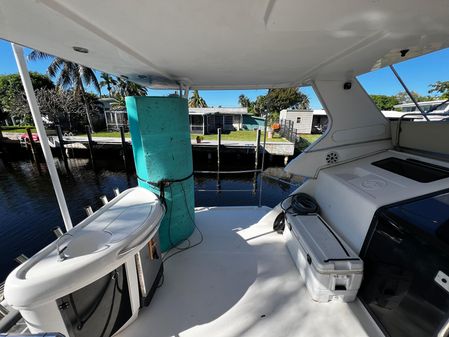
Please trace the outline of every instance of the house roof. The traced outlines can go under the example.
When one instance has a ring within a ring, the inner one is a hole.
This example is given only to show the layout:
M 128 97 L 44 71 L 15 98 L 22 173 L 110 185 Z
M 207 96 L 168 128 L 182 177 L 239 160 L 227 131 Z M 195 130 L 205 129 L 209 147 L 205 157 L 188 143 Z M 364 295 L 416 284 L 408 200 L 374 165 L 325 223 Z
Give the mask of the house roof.
M 118 102 L 117 99 L 116 99 L 112 97 L 102 97 L 104 98 L 99 98 L 98 101 L 107 103 L 111 103 Z
M 217 114 L 215 113 L 224 114 L 229 114 L 244 115 L 248 114 L 248 109 L 245 107 L 228 107 L 222 108 L 224 107 L 217 108 L 211 107 L 213 108 L 189 108 L 189 114 L 192 115 L 198 115 Z

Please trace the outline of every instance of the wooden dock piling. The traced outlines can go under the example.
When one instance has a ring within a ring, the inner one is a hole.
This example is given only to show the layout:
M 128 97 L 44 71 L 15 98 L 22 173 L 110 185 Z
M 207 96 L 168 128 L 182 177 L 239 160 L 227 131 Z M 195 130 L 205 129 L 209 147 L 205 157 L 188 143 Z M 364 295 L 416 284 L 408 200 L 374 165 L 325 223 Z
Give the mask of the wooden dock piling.
M 220 158 L 221 140 L 221 128 L 218 128 L 217 131 L 217 142 L 218 140 L 217 147 L 217 171 L 220 171 Z
M 64 161 L 67 160 L 67 155 L 65 152 L 65 148 L 63 136 L 61 127 L 60 125 L 56 125 L 56 129 L 59 142 L 61 154 L 61 156 Z
M 127 170 L 128 172 L 127 162 L 126 151 L 127 146 L 125 136 L 124 126 L 120 126 L 121 143 L 122 147 L 122 156 L 124 163 L 126 172 Z
M 255 156 L 255 170 L 259 169 L 258 168 L 258 162 L 260 146 L 260 142 L 261 132 L 259 128 L 257 131 L 256 139 Z
M 88 140 L 88 147 L 90 155 L 91 163 L 92 161 L 92 166 L 94 166 L 94 160 L 93 147 L 92 132 L 90 126 L 87 125 L 86 127 L 86 131 Z
M 32 129 L 28 127 L 26 130 L 28 136 L 29 144 L 32 155 L 35 162 L 37 162 L 37 159 L 35 145 L 31 130 Z
M 221 188 L 220 173 L 220 159 L 221 141 L 221 128 L 218 128 L 217 131 L 217 189 L 219 192 Z

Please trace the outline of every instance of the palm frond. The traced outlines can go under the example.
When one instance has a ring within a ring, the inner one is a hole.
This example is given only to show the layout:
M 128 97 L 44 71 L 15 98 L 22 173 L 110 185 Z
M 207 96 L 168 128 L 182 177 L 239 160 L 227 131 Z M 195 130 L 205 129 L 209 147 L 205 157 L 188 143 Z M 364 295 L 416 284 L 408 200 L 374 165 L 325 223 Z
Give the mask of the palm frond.
M 49 54 L 36 50 L 32 50 L 30 54 L 29 54 L 27 58 L 32 61 L 45 59 L 52 58 L 54 57 Z

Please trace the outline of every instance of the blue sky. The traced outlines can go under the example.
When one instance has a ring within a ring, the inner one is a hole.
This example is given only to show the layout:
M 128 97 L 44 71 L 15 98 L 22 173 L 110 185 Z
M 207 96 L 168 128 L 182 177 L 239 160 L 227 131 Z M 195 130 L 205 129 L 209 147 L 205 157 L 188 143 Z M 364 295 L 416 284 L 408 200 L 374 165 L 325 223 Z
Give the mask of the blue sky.
M 422 95 L 428 95 L 429 85 L 438 81 L 444 81 L 449 80 L 449 48 L 423 56 L 403 62 L 396 65 L 396 69 L 410 89 L 417 92 Z M 369 94 L 378 94 L 393 95 L 402 90 L 402 88 L 394 76 L 388 68 L 384 68 L 358 77 L 361 82 Z M 201 95 L 206 101 L 209 106 L 238 106 L 238 96 L 243 93 L 251 99 L 254 100 L 257 96 L 265 94 L 267 90 L 227 90 L 207 91 L 200 91 Z M 11 48 L 10 43 L 0 39 L 0 74 L 16 73 L 17 69 Z M 49 62 L 44 60 L 40 61 L 28 62 L 29 70 L 45 73 Z M 310 86 L 300 89 L 309 96 L 312 108 L 320 108 L 321 106 L 316 96 Z M 165 95 L 174 91 L 156 90 L 150 90 L 149 95 Z

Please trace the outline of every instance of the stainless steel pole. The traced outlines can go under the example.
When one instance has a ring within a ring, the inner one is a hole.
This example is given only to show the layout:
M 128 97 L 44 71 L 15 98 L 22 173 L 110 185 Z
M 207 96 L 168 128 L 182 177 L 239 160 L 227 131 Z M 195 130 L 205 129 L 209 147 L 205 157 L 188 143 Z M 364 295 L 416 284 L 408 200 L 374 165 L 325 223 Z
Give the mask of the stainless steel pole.
M 426 114 L 420 106 L 409 90 L 397 72 L 393 65 L 390 65 L 390 68 L 396 77 L 403 87 L 406 92 L 409 96 L 415 105 L 426 120 L 429 121 L 429 119 Z
M 261 167 L 261 172 L 259 173 L 260 177 L 259 188 L 259 201 L 258 206 L 261 207 L 262 205 L 263 175 L 265 159 L 266 146 L 267 132 L 267 125 L 269 114 L 269 108 L 268 108 L 265 115 L 264 128 L 264 132 L 263 149 Z
M 30 76 L 28 72 L 25 58 L 23 52 L 23 47 L 11 43 L 12 47 L 19 72 L 28 102 L 38 135 L 50 176 L 57 199 L 66 230 L 70 230 L 73 226 L 59 178 L 51 151 L 36 98 L 34 92 Z

